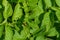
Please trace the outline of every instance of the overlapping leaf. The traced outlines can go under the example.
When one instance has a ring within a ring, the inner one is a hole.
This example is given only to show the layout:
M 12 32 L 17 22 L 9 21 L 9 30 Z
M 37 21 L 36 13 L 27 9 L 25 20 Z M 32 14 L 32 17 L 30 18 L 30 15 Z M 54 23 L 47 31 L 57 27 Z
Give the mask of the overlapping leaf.
M 58 29 L 57 28 L 60 28 L 60 24 L 59 26 L 60 22 L 60 0 L 0 0 L 0 40 L 58 40 L 56 39 L 60 40 L 59 37 L 60 39 L 60 33 Z M 57 38 L 52 38 L 55 37 Z M 57 24 L 57 27 L 56 26 Z

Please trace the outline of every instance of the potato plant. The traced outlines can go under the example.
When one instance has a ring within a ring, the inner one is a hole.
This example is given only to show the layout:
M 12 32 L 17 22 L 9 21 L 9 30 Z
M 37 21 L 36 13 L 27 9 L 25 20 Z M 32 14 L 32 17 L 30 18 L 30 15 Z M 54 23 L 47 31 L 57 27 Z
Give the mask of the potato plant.
M 60 40 L 60 0 L 0 0 L 0 40 Z

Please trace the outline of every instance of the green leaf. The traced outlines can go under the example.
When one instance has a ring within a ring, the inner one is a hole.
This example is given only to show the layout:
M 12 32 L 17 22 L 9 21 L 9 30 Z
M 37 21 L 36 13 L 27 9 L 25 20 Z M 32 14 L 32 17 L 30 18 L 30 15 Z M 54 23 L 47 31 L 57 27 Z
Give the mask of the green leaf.
M 55 11 L 57 12 L 55 13 L 59 21 L 60 21 L 60 8 L 54 7 L 50 7 Z
M 4 26 L 0 25 L 0 39 L 3 34 Z
M 28 37 L 30 36 L 29 28 L 26 26 L 24 26 L 23 29 L 20 34 L 15 30 L 15 33 L 13 37 L 13 40 L 24 40 Z
M 20 40 L 20 36 L 18 32 L 15 30 L 15 33 L 13 37 L 13 40 Z
M 25 0 L 23 3 L 23 7 L 26 14 L 27 13 L 29 12 L 28 6 Z
M 49 30 L 51 26 L 50 16 L 48 15 L 50 15 L 50 11 L 46 13 L 45 13 L 44 17 L 42 21 L 42 25 L 40 26 L 45 27 L 46 27 L 46 32 L 49 31 Z
M 60 7 L 60 0 L 55 0 L 56 4 Z
M 24 39 L 25 39 L 30 36 L 30 31 L 28 26 L 23 26 L 23 30 L 22 30 L 20 35 L 22 35 L 20 37 Z
M 36 5 L 38 2 L 38 0 L 28 0 L 28 7 L 29 5 L 31 9 L 32 7 L 32 9 L 38 6 Z
M 40 13 L 43 13 L 43 7 L 42 0 L 39 0 L 38 2 L 38 6 L 40 10 L 39 9 Z
M 10 26 L 6 25 L 5 26 L 5 40 L 12 40 L 13 34 L 12 28 Z
M 56 13 L 56 15 L 59 21 L 60 21 L 60 10 L 57 10 Z
M 39 0 L 37 3 L 39 4 L 33 9 L 32 7 L 32 14 L 28 17 L 31 19 L 35 18 L 41 15 L 44 11 L 43 12 L 43 7 L 42 0 Z M 34 6 L 35 6 L 35 5 L 34 4 Z
M 13 11 L 12 8 L 11 4 L 6 0 L 3 0 L 2 5 L 3 3 L 4 8 L 3 15 L 5 19 L 6 19 L 11 16 L 12 16 Z
M 39 7 L 41 6 L 39 6 L 35 7 L 32 11 L 32 13 L 29 17 L 29 19 L 32 19 L 38 17 L 43 13 L 43 9 L 41 8 Z
M 18 31 L 21 29 L 15 24 L 15 29 Z
M 34 37 L 31 37 L 30 40 L 34 40 Z
M 51 7 L 52 5 L 51 0 L 44 0 L 44 1 L 46 5 L 46 7 Z
M 54 27 L 50 29 L 47 36 L 57 36 L 58 34 L 58 33 L 55 27 Z
M 37 24 L 34 22 L 28 22 L 29 26 L 29 27 L 33 28 L 30 30 L 30 33 L 35 34 L 39 28 Z
M 15 7 L 14 13 L 12 17 L 12 21 L 17 20 L 22 17 L 22 13 L 23 15 L 21 7 L 19 3 L 17 3 Z
M 26 40 L 24 39 L 26 38 L 22 37 L 21 36 L 15 29 L 15 33 L 13 37 L 13 40 Z
M 35 24 L 36 22 L 37 26 L 40 22 L 39 17 L 36 17 L 34 21 Z
M 36 40 L 47 40 L 43 37 L 45 36 L 40 36 L 40 35 L 36 37 Z

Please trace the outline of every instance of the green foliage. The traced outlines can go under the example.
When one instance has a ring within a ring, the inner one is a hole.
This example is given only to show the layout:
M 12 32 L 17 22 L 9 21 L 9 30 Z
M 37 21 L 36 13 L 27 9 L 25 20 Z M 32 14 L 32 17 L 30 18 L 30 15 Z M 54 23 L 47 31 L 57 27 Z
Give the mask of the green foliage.
M 44 0 L 44 1 L 46 5 L 46 7 L 51 7 L 52 5 L 51 0 Z
M 6 24 L 5 27 L 5 39 L 3 40 L 12 40 L 13 34 L 12 28 Z
M 60 1 L 59 3 L 60 0 L 55 0 L 57 5 L 60 7 Z
M 60 40 L 60 0 L 0 0 L 0 40 Z
M 1 38 L 3 34 L 4 26 L 0 25 L 0 38 Z
M 11 4 L 6 0 L 3 0 L 2 5 L 3 3 L 4 9 L 3 15 L 5 19 L 6 19 L 11 16 L 12 16 L 13 11 L 12 8 Z
M 18 2 L 15 7 L 14 12 L 12 17 L 12 21 L 17 20 L 20 18 L 21 18 L 22 14 L 22 10 L 20 4 Z

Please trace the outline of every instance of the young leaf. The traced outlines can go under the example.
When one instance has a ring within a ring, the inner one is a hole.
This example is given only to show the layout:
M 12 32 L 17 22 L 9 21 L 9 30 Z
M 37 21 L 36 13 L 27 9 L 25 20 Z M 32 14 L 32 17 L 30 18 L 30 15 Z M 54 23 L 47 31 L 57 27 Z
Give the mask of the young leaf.
M 20 40 L 20 36 L 18 32 L 15 30 L 15 33 L 13 37 L 13 40 Z
M 3 15 L 5 19 L 6 19 L 11 16 L 12 16 L 13 11 L 12 8 L 11 4 L 6 0 L 3 0 L 2 5 L 3 3 L 4 9 Z
M 50 29 L 51 25 L 50 17 L 49 14 L 50 16 L 50 11 L 46 13 L 45 13 L 44 17 L 42 21 L 42 25 L 40 26 L 45 27 L 46 27 L 46 32 Z
M 56 29 L 57 28 L 51 28 L 49 31 L 47 36 L 56 36 L 58 33 Z
M 6 25 L 5 26 L 5 40 L 12 40 L 13 34 L 12 28 L 10 26 Z
M 28 26 L 24 26 L 23 24 L 23 31 L 22 29 L 20 37 L 23 39 L 25 39 L 30 36 L 30 31 Z
M 38 31 L 36 30 L 39 30 L 38 24 L 37 24 L 33 22 L 28 22 L 29 27 L 33 28 L 30 30 L 30 33 L 34 34 Z
M 24 26 L 23 29 L 20 34 L 15 30 L 15 33 L 13 37 L 13 40 L 25 40 L 28 36 L 29 38 L 29 32 L 30 34 L 29 29 L 27 26 Z
M 43 10 L 44 9 L 40 8 L 40 6 L 38 6 L 32 10 L 32 13 L 29 17 L 29 19 L 33 19 L 34 18 L 39 17 L 39 14 L 40 16 L 43 12 Z
M 42 0 L 39 0 L 38 2 L 38 6 L 40 10 L 39 9 L 40 13 L 43 13 L 43 7 Z
M 12 21 L 17 20 L 20 18 L 21 18 L 22 14 L 22 10 L 20 4 L 18 2 L 15 7 L 14 13 L 12 17 Z

